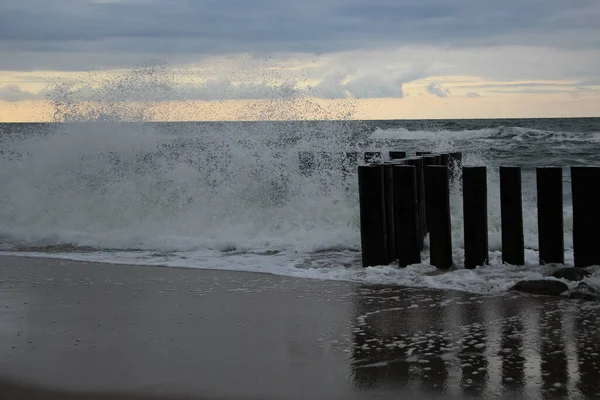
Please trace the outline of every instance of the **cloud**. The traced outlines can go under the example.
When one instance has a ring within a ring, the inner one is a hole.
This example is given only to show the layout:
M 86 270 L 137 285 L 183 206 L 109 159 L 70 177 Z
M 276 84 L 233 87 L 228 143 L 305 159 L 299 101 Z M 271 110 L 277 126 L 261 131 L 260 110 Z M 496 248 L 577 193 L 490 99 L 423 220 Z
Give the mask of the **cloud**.
M 67 95 L 74 99 L 101 101 L 146 101 L 272 99 L 307 97 L 331 99 L 402 98 L 421 88 L 422 81 L 412 86 L 412 82 L 426 79 L 433 84 L 426 93 L 448 97 L 447 84 L 457 96 L 471 91 L 484 96 L 492 90 L 514 90 L 516 94 L 535 89 L 548 89 L 573 90 L 575 86 L 586 87 L 581 83 L 592 84 L 600 78 L 597 68 L 600 58 L 600 53 L 587 50 L 560 51 L 551 49 L 510 48 L 462 49 L 444 49 L 433 47 L 401 47 L 351 51 L 318 55 L 297 53 L 275 54 L 268 57 L 249 54 L 228 54 L 207 56 L 199 60 L 184 58 L 169 62 L 149 62 L 132 69 L 93 70 L 85 72 L 57 72 L 45 73 L 28 72 L 4 73 L 12 82 L 34 84 L 42 88 L 45 79 L 54 89 L 51 98 L 58 100 Z M 520 62 L 529 56 L 528 63 Z
M 440 84 L 436 82 L 431 82 L 427 87 L 427 92 L 431 94 L 441 98 L 445 98 L 449 97 L 450 93 L 451 92 L 447 89 L 443 88 Z
M 62 102 L 90 101 L 95 102 L 135 101 L 148 102 L 197 100 L 212 101 L 270 99 L 290 99 L 304 97 L 331 99 L 404 98 L 404 84 L 426 77 L 425 67 L 410 63 L 390 66 L 377 62 L 374 66 L 360 57 L 339 55 L 328 59 L 318 58 L 261 60 L 246 57 L 231 59 L 216 58 L 205 64 L 185 67 L 169 67 L 163 64 L 151 65 L 115 72 L 92 71 L 82 74 L 71 74 L 72 78 L 64 77 L 55 79 L 49 87 L 50 98 Z M 378 58 L 373 55 L 371 62 Z M 344 64 L 345 68 L 335 67 Z
M 466 96 L 469 98 L 477 98 L 481 97 L 480 94 L 479 94 L 475 92 L 467 92 Z
M 468 86 L 472 88 L 485 89 L 493 89 L 504 88 L 508 89 L 521 88 L 534 88 L 553 87 L 557 88 L 564 87 L 571 87 L 575 84 L 572 83 L 558 82 L 496 82 L 492 83 L 473 85 Z
M 9 102 L 13 102 L 38 99 L 43 97 L 43 94 L 38 94 L 31 92 L 23 90 L 16 84 L 9 84 L 4 86 L 0 87 L 0 100 L 8 101 Z
M 517 89 L 495 90 L 489 90 L 488 93 L 512 94 L 551 94 L 568 93 L 574 88 L 556 89 L 550 89 L 534 88 L 530 89 L 524 88 L 522 89 Z
M 600 78 L 596 78 L 598 79 L 592 79 L 584 81 L 579 82 L 578 81 L 577 86 L 600 86 Z
M 183 101 L 192 100 L 213 101 L 236 100 L 253 100 L 266 99 L 271 100 L 313 97 L 327 99 L 404 98 L 403 82 L 399 80 L 379 80 L 377 75 L 364 75 L 355 78 L 347 77 L 343 80 L 337 80 L 327 76 L 315 85 L 306 85 L 301 81 L 293 79 L 277 83 L 267 80 L 255 82 L 235 82 L 226 77 L 210 79 L 200 84 L 187 84 L 183 85 L 160 76 L 152 80 L 134 79 L 120 77 L 112 81 L 99 83 L 95 81 L 80 82 L 76 81 L 65 81 L 50 90 L 50 98 L 60 101 L 68 98 L 68 102 L 90 101 L 95 102 L 121 102 L 125 101 L 146 102 Z
M 116 0 L 110 1 L 88 0 L 21 0 L 17 2 L 0 2 L 0 52 L 7 54 L 33 54 L 42 60 L 57 53 L 96 57 L 99 64 L 106 62 L 98 54 L 111 55 L 112 61 L 130 62 L 134 55 L 203 55 L 246 52 L 254 54 L 288 52 L 318 54 L 393 46 L 438 46 L 442 48 L 504 46 L 526 46 L 568 49 L 597 49 L 600 44 L 600 4 L 594 0 L 549 1 L 529 0 L 458 0 L 450 3 L 444 0 L 306 0 L 299 2 L 272 0 Z M 11 63 L 3 59 L 0 66 Z

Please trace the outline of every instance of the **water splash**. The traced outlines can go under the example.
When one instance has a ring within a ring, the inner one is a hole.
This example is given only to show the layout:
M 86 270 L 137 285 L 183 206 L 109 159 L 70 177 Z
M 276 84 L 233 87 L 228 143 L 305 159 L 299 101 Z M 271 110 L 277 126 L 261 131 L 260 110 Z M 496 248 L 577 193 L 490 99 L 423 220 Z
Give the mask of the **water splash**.
M 331 111 L 318 102 L 295 95 L 261 101 L 261 109 L 268 120 L 282 108 L 299 120 L 308 115 L 321 117 L 321 121 L 267 123 L 151 124 L 158 101 L 176 99 L 177 89 L 173 71 L 161 64 L 138 68 L 109 79 L 99 73 L 92 73 L 76 81 L 60 82 L 54 86 L 55 119 L 62 122 L 43 134 L 32 132 L 2 141 L 4 152 L 19 156 L 0 159 L 0 181 L 9 194 L 0 201 L 0 231 L 6 242 L 22 247 L 70 244 L 96 248 L 131 249 L 191 250 L 200 248 L 275 251 L 291 248 L 311 250 L 333 247 L 357 247 L 356 195 L 354 177 L 342 174 L 330 161 L 309 177 L 301 174 L 297 153 L 304 148 L 338 152 L 351 146 L 351 121 L 328 121 L 331 112 L 339 116 L 339 109 Z M 253 109 L 252 100 L 244 106 Z

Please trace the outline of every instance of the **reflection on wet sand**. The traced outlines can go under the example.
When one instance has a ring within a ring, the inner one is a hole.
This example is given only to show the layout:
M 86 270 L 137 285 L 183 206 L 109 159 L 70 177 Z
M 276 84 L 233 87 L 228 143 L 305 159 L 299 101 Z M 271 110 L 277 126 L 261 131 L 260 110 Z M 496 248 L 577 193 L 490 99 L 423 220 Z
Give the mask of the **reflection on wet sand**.
M 488 362 L 484 353 L 486 350 L 486 327 L 481 320 L 482 312 L 481 306 L 484 306 L 479 299 L 463 299 L 461 308 L 462 314 L 462 339 L 460 339 L 461 348 L 458 354 L 458 358 L 461 364 L 461 377 L 460 386 L 463 392 L 477 396 L 485 392 L 487 381 L 487 372 Z
M 455 292 L 424 292 L 406 288 L 363 286 L 355 299 L 355 321 L 353 336 L 352 379 L 357 390 L 391 392 L 398 388 L 462 398 L 537 398 L 541 399 L 600 398 L 600 305 L 587 302 L 513 294 L 484 297 Z
M 575 330 L 577 335 L 575 344 L 577 351 L 576 359 L 578 360 L 579 379 L 576 386 L 578 391 L 594 398 L 600 398 L 600 332 L 598 324 L 598 316 L 595 310 L 583 310 L 574 317 Z
M 540 350 L 541 354 L 541 367 L 542 385 L 541 389 L 546 397 L 561 398 L 568 398 L 569 373 L 569 368 L 567 356 L 565 350 L 565 344 L 563 340 L 564 334 L 562 327 L 562 317 L 560 310 L 556 309 L 555 305 L 552 305 L 550 310 L 544 310 L 543 321 L 540 325 L 541 346 Z
M 524 327 L 518 313 L 520 307 L 518 303 L 512 302 L 503 307 L 503 317 L 501 343 L 499 352 L 501 360 L 501 380 L 505 393 L 511 396 L 517 396 L 522 394 L 525 383 L 525 357 L 523 353 L 523 341 Z

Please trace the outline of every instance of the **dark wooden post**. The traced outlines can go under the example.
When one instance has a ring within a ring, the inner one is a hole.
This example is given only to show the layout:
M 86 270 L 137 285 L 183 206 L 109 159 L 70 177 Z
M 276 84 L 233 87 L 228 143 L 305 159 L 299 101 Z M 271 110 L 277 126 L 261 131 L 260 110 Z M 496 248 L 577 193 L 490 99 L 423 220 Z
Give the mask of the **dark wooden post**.
M 396 251 L 398 259 L 399 267 L 404 267 L 421 262 L 420 253 L 422 244 L 422 240 L 419 234 L 418 217 L 418 207 L 417 194 L 418 188 L 416 174 L 416 167 L 412 165 L 400 165 L 394 167 L 394 199 L 395 219 L 396 241 Z
M 538 223 L 539 256 L 540 264 L 557 263 L 564 264 L 564 242 L 563 219 L 563 191 L 562 168 L 558 167 L 545 167 L 536 169 L 537 199 Z
M 441 155 L 440 153 L 441 161 L 441 165 L 448 166 L 446 167 L 450 167 L 450 154 L 448 153 L 442 153 Z
M 598 226 L 600 226 L 600 208 L 598 204 L 596 193 L 600 184 L 600 167 L 571 167 L 571 183 L 573 214 L 573 241 L 574 261 L 575 267 L 583 267 L 600 264 L 600 252 L 598 246 Z
M 489 260 L 488 241 L 487 189 L 487 170 L 485 166 L 479 166 L 475 167 L 463 167 L 463 204 L 464 236 L 465 268 L 470 269 L 487 264 Z
M 386 236 L 387 242 L 386 246 L 387 250 L 387 258 L 388 264 L 397 260 L 396 251 L 396 236 L 395 229 L 394 206 L 394 183 L 393 172 L 394 164 L 388 163 L 383 165 L 384 171 L 384 185 L 385 207 L 385 216 Z
M 521 167 L 500 167 L 500 182 L 502 245 L 502 256 L 503 262 L 513 265 L 524 265 L 524 237 L 523 226 Z
M 364 161 L 367 163 L 372 163 L 377 162 L 381 160 L 381 152 L 365 152 L 364 155 Z
M 385 221 L 384 178 L 384 169 L 382 165 L 358 166 L 359 203 L 362 258 L 362 263 L 363 267 L 382 265 L 387 265 L 387 243 Z
M 389 156 L 391 160 L 399 159 L 403 159 L 406 158 L 406 152 L 404 151 L 389 151 Z
M 428 166 L 436 165 L 436 156 L 432 155 L 426 155 L 422 156 L 424 168 L 425 168 Z M 427 182 L 427 178 L 426 177 L 425 182 Z
M 424 171 L 430 166 L 436 165 L 436 161 L 435 156 L 429 155 L 425 155 L 427 156 L 422 156 L 423 162 L 423 167 Z M 424 218 L 424 222 L 422 232 L 424 237 L 429 231 L 429 221 L 428 210 L 425 206 Z M 424 173 L 424 183 L 425 191 L 427 194 L 428 180 L 428 175 Z
M 421 240 L 420 238 L 419 250 L 423 250 L 423 239 L 426 233 L 425 230 L 426 209 L 425 204 L 425 189 L 424 178 L 423 159 L 420 157 L 414 157 L 406 160 L 406 164 L 415 166 L 417 187 L 418 219 L 418 229 Z
M 302 151 L 298 153 L 299 164 L 299 168 L 302 175 L 307 176 L 311 176 L 313 172 L 316 165 L 316 162 L 314 153 L 306 151 Z
M 448 269 L 453 265 L 452 256 L 451 227 L 449 192 L 449 172 L 447 167 L 434 165 L 425 167 L 425 174 L 427 182 L 426 187 L 426 200 L 430 242 L 430 252 L 431 264 L 440 269 Z

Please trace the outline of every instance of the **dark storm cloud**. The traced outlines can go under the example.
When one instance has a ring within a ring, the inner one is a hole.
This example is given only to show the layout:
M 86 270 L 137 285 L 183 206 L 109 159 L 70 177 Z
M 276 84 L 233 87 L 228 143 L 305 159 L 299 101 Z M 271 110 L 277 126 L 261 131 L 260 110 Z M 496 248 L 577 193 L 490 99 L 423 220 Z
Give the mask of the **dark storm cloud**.
M 16 57 L 1 57 L 0 69 L 49 68 L 63 69 L 67 62 L 56 58 L 56 54 L 111 54 L 98 62 L 116 65 L 130 65 L 134 54 L 201 54 L 239 52 L 257 53 L 266 52 L 296 52 L 319 53 L 371 48 L 384 45 L 422 45 L 449 46 L 512 45 L 548 46 L 562 48 L 596 48 L 600 43 L 600 6 L 598 0 L 504 0 L 456 0 L 451 2 L 444 0 L 306 0 L 300 1 L 260 0 L 21 0 L 17 2 L 0 2 L 0 54 L 12 54 Z

